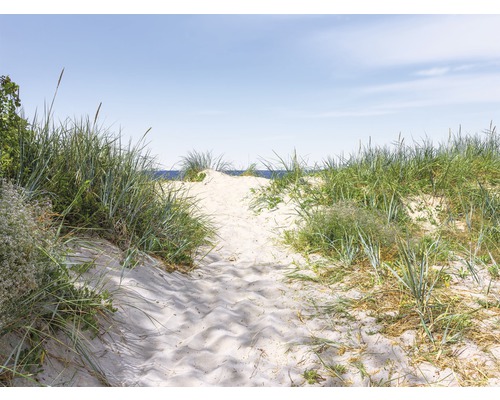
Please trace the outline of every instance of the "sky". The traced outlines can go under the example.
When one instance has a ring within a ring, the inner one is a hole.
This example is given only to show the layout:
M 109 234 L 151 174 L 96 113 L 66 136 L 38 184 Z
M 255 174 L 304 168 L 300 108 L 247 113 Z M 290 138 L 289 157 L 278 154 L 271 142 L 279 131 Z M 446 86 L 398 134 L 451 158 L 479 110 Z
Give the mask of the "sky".
M 251 163 L 289 157 L 295 151 L 309 166 L 337 155 L 355 153 L 361 144 L 390 145 L 401 135 L 408 142 L 429 138 L 436 142 L 445 141 L 450 132 L 480 133 L 500 121 L 500 41 L 498 37 L 500 14 L 409 14 L 343 13 L 282 13 L 244 14 L 148 13 L 100 14 L 98 9 L 90 13 L 50 14 L 0 13 L 0 75 L 9 75 L 19 86 L 24 112 L 28 119 L 43 112 L 45 103 L 51 102 L 62 69 L 64 73 L 54 104 L 55 119 L 93 117 L 102 102 L 99 116 L 101 125 L 135 143 L 151 128 L 145 139 L 163 169 L 175 169 L 182 157 L 194 150 L 222 156 L 237 168 L 247 168 Z

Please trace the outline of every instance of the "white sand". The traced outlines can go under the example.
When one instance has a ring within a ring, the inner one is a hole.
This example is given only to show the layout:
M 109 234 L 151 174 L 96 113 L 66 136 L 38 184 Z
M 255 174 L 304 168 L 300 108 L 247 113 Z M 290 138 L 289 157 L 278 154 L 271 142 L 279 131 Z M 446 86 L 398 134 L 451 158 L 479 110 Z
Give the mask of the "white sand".
M 267 179 L 248 177 L 232 177 L 208 170 L 208 177 L 202 183 L 183 183 L 190 195 L 198 197 L 202 211 L 213 216 L 219 235 L 216 248 L 200 262 L 200 266 L 188 274 L 166 273 L 156 261 L 146 259 L 134 269 L 123 271 L 120 266 L 121 252 L 105 242 L 95 242 L 86 249 L 81 246 L 77 259 L 97 259 L 98 267 L 93 272 L 101 275 L 114 295 L 114 305 L 118 308 L 109 331 L 91 342 L 104 379 L 99 380 L 74 361 L 68 364 L 51 356 L 39 381 L 47 385 L 99 386 L 106 382 L 113 386 L 284 386 L 307 385 L 303 376 L 304 371 L 321 367 L 319 360 L 308 345 L 312 336 L 330 339 L 335 344 L 322 354 L 333 364 L 342 364 L 349 367 L 342 380 L 322 374 L 323 379 L 315 385 L 362 386 L 388 381 L 393 385 L 457 385 L 451 371 L 438 371 L 430 365 L 410 366 L 403 349 L 412 342 L 412 331 L 396 343 L 378 334 L 374 319 L 363 315 L 355 321 L 334 324 L 326 319 L 307 319 L 301 316 L 312 311 L 311 298 L 307 283 L 290 283 L 283 279 L 295 262 L 303 262 L 301 257 L 290 252 L 276 241 L 283 229 L 293 227 L 295 213 L 292 205 L 282 205 L 275 211 L 264 211 L 257 215 L 250 209 L 251 188 L 267 184 Z M 331 293 L 324 293 L 324 298 L 315 301 L 336 298 Z M 369 376 L 364 375 L 354 365 L 362 365 Z M 60 346 L 55 346 L 52 352 L 61 357 Z

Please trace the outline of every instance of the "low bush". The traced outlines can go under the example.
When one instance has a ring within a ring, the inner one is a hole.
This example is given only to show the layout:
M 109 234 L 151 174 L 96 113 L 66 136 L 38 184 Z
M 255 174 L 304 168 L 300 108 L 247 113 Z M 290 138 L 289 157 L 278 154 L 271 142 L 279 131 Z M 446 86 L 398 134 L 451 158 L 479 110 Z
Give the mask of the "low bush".
M 24 190 L 2 180 L 0 186 L 0 385 L 10 385 L 16 377 L 31 379 L 41 369 L 46 355 L 46 345 L 51 340 L 68 347 L 68 351 L 75 352 L 89 360 L 93 357 L 85 351 L 83 332 L 87 329 L 95 335 L 99 332 L 99 318 L 114 311 L 109 294 L 84 284 L 80 277 L 70 273 L 66 266 L 64 248 L 57 237 L 57 233 L 51 225 L 50 205 L 28 201 Z
M 0 181 L 0 326 L 5 320 L 4 314 L 7 310 L 16 305 L 16 300 L 22 296 L 38 288 L 43 277 L 53 265 L 43 249 L 54 247 L 54 238 L 48 230 L 49 222 L 46 218 L 47 212 L 45 205 L 35 204 L 31 205 L 27 203 L 22 190 L 4 181 Z

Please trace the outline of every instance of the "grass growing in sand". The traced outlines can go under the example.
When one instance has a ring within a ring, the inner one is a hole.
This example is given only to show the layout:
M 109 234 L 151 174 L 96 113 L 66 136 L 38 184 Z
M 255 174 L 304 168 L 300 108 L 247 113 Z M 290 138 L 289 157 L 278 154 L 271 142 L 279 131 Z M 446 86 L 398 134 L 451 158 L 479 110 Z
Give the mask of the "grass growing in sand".
M 67 121 L 58 126 L 36 130 L 35 141 L 27 145 L 34 157 L 24 160 L 29 172 L 20 176 L 19 183 L 35 193 L 51 193 L 54 210 L 66 230 L 77 230 L 95 233 L 113 242 L 123 249 L 136 248 L 160 258 L 169 264 L 192 264 L 194 253 L 199 246 L 205 243 L 209 230 L 203 218 L 195 215 L 191 204 L 179 197 L 177 191 L 152 180 L 146 172 L 156 168 L 155 160 L 144 153 L 144 145 L 124 145 L 119 137 L 97 126 L 94 122 L 88 119 L 79 121 Z
M 351 315 L 361 312 L 376 318 L 379 332 L 389 337 L 397 337 L 406 332 L 417 332 L 414 346 L 410 351 L 415 362 L 425 360 L 443 368 L 451 367 L 462 385 L 482 385 L 488 378 L 500 376 L 499 365 L 480 368 L 481 376 L 453 358 L 468 343 L 473 343 L 486 352 L 497 343 L 500 328 L 494 321 L 500 317 L 498 290 L 498 262 L 500 255 L 500 136 L 494 127 L 480 135 L 451 134 L 447 142 L 435 145 L 428 141 L 408 145 L 401 139 L 391 147 L 365 147 L 349 158 L 330 159 L 310 172 L 294 156 L 290 176 L 275 178 L 267 188 L 256 193 L 255 205 L 273 208 L 282 201 L 294 201 L 301 218 L 297 227 L 285 232 L 285 242 L 309 257 L 319 255 L 328 260 L 329 266 L 311 267 L 304 272 L 295 269 L 289 278 L 304 280 L 325 287 L 359 293 L 349 304 Z
M 94 119 L 68 120 L 56 124 L 52 119 L 52 105 L 46 112 L 43 120 L 34 119 L 31 123 L 18 115 L 20 100 L 2 85 L 1 118 L 10 123 L 1 125 L 0 170 L 0 330 L 0 384 L 8 384 L 16 377 L 30 377 L 42 366 L 46 356 L 48 341 L 65 347 L 79 356 L 98 374 L 98 366 L 85 347 L 85 329 L 96 335 L 100 330 L 99 318 L 113 311 L 108 293 L 86 283 L 78 272 L 67 265 L 67 241 L 76 236 L 95 235 L 109 240 L 131 254 L 142 251 L 159 259 L 172 268 L 181 265 L 191 267 L 195 253 L 200 246 L 208 243 L 213 232 L 206 218 L 196 213 L 192 203 L 171 187 L 152 180 L 149 172 L 157 168 L 156 162 L 145 149 L 144 138 L 137 144 L 123 143 L 120 136 L 98 125 L 98 111 Z
M 43 368 L 43 363 L 49 351 L 49 342 L 83 358 L 96 376 L 101 376 L 98 366 L 86 344 L 90 337 L 86 331 L 91 335 L 99 334 L 102 319 L 114 311 L 109 293 L 95 286 L 91 288 L 84 283 L 78 274 L 72 273 L 66 264 L 63 239 L 59 237 L 51 219 L 50 205 L 29 200 L 25 190 L 4 180 L 0 184 L 0 386 L 9 385 L 16 378 L 23 377 L 36 384 L 32 377 Z
M 194 150 L 191 151 L 185 156 L 181 158 L 180 169 L 181 179 L 188 181 L 197 182 L 202 181 L 205 177 L 204 170 L 211 169 L 221 172 L 226 172 L 232 168 L 232 164 L 230 162 L 223 160 L 223 155 L 218 156 L 214 156 L 211 151 L 201 152 Z

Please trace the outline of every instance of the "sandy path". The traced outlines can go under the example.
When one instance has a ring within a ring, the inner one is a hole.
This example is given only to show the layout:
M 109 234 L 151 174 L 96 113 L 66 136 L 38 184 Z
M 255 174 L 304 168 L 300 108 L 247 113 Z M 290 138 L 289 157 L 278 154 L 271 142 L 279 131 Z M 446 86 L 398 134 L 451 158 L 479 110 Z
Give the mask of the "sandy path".
M 80 249 L 79 259 L 97 258 L 99 267 L 109 288 L 114 291 L 115 305 L 119 308 L 114 317 L 114 325 L 103 338 L 106 342 L 105 346 L 94 340 L 95 350 L 105 378 L 112 386 L 289 386 L 303 383 L 304 369 L 317 362 L 305 346 L 296 346 L 308 340 L 310 333 L 297 315 L 302 303 L 295 300 L 299 294 L 283 282 L 284 270 L 293 260 L 291 255 L 275 243 L 279 232 L 292 223 L 293 209 L 285 207 L 273 212 L 267 211 L 257 215 L 250 209 L 250 188 L 268 183 L 266 179 L 250 177 L 232 177 L 210 171 L 203 183 L 186 183 L 189 195 L 197 197 L 202 212 L 212 216 L 219 235 L 216 248 L 201 260 L 201 266 L 188 274 L 163 272 L 152 260 L 145 260 L 145 264 L 124 272 L 120 268 L 120 252 L 112 246 L 95 243 L 87 249 Z M 99 385 L 95 378 L 81 372 L 68 378 L 69 373 L 62 374 L 75 386 Z M 48 384 L 60 383 L 62 379 L 54 365 L 53 372 L 49 367 L 42 380 Z
M 297 293 L 291 293 L 289 287 L 283 283 L 283 268 L 288 266 L 292 260 L 291 256 L 275 244 L 280 229 L 289 225 L 293 216 L 292 210 L 284 208 L 280 212 L 256 214 L 250 209 L 250 188 L 266 184 L 268 180 L 249 177 L 237 178 L 210 171 L 203 183 L 189 184 L 189 194 L 197 198 L 202 211 L 212 217 L 218 233 L 216 248 L 202 261 L 202 266 L 190 274 L 189 278 L 178 276 L 174 284 L 182 285 L 180 290 L 175 289 L 168 294 L 168 305 L 172 308 L 172 312 L 181 319 L 171 325 L 177 328 L 173 334 L 177 339 L 170 342 L 176 345 L 164 354 L 172 368 L 166 371 L 166 380 L 160 377 L 152 384 L 190 386 L 206 385 L 227 386 L 288 386 L 301 381 L 305 363 L 310 355 L 304 351 L 299 351 L 295 344 L 306 341 L 310 334 L 296 316 L 301 304 L 292 300 Z

